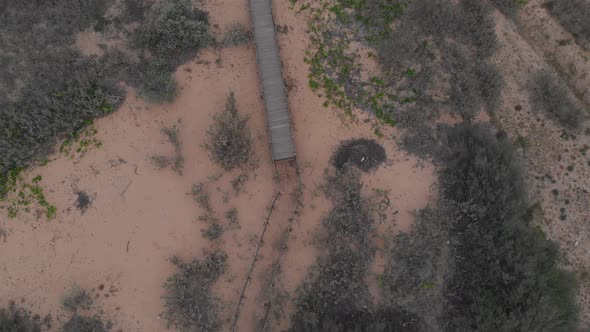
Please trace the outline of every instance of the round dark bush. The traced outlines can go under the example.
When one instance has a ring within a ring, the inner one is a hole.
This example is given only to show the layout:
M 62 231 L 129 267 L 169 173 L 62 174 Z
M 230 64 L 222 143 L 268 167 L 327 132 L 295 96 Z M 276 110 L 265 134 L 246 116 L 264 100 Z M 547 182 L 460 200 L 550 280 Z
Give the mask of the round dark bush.
M 377 167 L 386 160 L 386 153 L 384 148 L 373 140 L 363 138 L 346 141 L 338 148 L 332 158 L 333 165 L 338 169 L 342 169 L 346 163 L 350 163 L 356 166 L 365 172 Z

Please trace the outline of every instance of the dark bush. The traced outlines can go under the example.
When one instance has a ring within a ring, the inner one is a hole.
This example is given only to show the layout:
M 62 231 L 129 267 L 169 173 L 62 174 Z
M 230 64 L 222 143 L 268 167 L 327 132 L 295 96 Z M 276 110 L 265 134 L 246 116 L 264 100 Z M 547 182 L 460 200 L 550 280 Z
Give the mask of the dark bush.
M 75 285 L 64 297 L 62 300 L 62 304 L 64 308 L 71 311 L 75 311 L 78 309 L 88 309 L 93 302 L 91 297 L 85 290 L 80 288 L 79 286 Z
M 177 273 L 168 278 L 165 284 L 165 292 L 164 299 L 166 308 L 165 317 L 169 323 L 184 331 L 215 331 L 220 328 L 213 295 L 211 293 L 211 286 L 224 271 L 227 256 L 222 251 L 208 255 L 204 262 L 194 260 L 189 263 L 184 263 L 178 257 L 173 257 L 171 261 L 178 269 Z
M 86 211 L 91 204 L 92 202 L 90 197 L 86 192 L 82 191 L 78 191 L 76 194 L 77 196 L 76 200 L 75 205 L 82 213 L 86 212 Z
M 173 75 L 175 68 L 169 62 L 155 58 L 145 62 L 144 60 L 142 67 L 140 69 L 139 94 L 146 99 L 152 102 L 169 102 L 173 101 L 177 94 L 177 84 Z
M 106 2 L 97 0 L 72 1 L 8 1 L 9 5 L 0 14 L 0 196 L 4 191 L 9 171 L 25 167 L 32 159 L 46 155 L 61 135 L 78 131 L 96 118 L 112 112 L 122 102 L 123 91 L 116 87 L 116 72 L 121 72 L 114 53 L 110 52 L 101 59 L 86 58 L 69 48 L 73 43 L 75 33 L 90 27 L 103 15 L 106 9 Z
M 81 316 L 75 313 L 64 325 L 61 331 L 64 332 L 107 332 L 107 329 L 102 321 L 99 316 L 89 317 Z
M 456 208 L 456 215 L 450 229 L 453 272 L 446 280 L 445 297 L 449 304 L 443 321 L 450 331 L 465 330 L 506 331 L 510 330 L 531 331 L 551 326 L 552 331 L 575 331 L 578 323 L 578 310 L 576 302 L 576 284 L 573 275 L 560 268 L 559 250 L 553 242 L 546 240 L 542 232 L 522 220 L 527 209 L 521 172 L 509 142 L 505 136 L 495 137 L 488 125 L 461 125 L 447 130 L 445 144 L 447 149 L 442 158 L 448 163 L 441 175 L 441 185 L 444 195 Z
M 582 110 L 577 106 L 566 85 L 559 77 L 556 77 L 546 71 L 539 71 L 533 75 L 533 84 L 531 88 L 531 100 L 536 111 L 540 111 L 545 113 L 549 116 L 556 120 L 565 127 L 574 128 L 578 128 L 584 115 Z
M 375 141 L 369 139 L 361 138 L 359 139 L 353 139 L 342 143 L 332 157 L 332 163 L 337 169 L 341 169 L 348 163 L 353 165 L 364 171 L 368 171 L 377 167 L 386 160 L 386 156 L 385 149 Z
M 560 0 L 550 0 L 547 4 L 550 13 L 557 18 L 562 25 L 575 37 L 578 44 L 586 49 L 590 49 L 590 20 L 588 19 L 590 16 L 590 2 L 583 0 L 570 0 L 566 1 Z
M 224 110 L 213 116 L 213 123 L 207 133 L 205 147 L 209 152 L 210 158 L 222 167 L 227 170 L 246 165 L 250 161 L 253 151 L 251 133 L 247 126 L 248 116 L 244 115 L 240 115 L 237 111 L 234 93 L 230 92 L 228 96 Z
M 193 9 L 192 4 L 190 0 L 173 0 L 154 4 L 145 15 L 145 20 L 137 30 L 137 35 L 138 41 L 142 47 L 151 51 L 153 55 L 163 60 L 172 57 L 176 57 L 183 56 L 191 52 L 195 52 L 211 43 L 211 37 L 209 31 L 209 21 L 207 12 L 197 9 Z
M 10 302 L 6 308 L 0 308 L 0 332 L 39 332 L 44 331 L 50 328 L 51 319 L 48 315 L 45 319 L 41 320 L 38 315 L 33 315 L 28 311 L 22 308 L 17 307 L 14 302 Z
M 526 4 L 526 0 L 490 0 L 491 4 L 503 13 L 513 18 L 516 16 L 520 8 L 521 8 Z

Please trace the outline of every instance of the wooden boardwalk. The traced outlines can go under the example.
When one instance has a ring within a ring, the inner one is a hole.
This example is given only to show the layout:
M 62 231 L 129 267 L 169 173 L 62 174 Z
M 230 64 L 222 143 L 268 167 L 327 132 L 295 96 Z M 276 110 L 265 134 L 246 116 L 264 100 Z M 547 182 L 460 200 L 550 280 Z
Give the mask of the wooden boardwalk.
M 292 135 L 292 131 L 285 87 L 282 75 L 282 68 L 278 46 L 276 39 L 274 22 L 272 14 L 271 0 L 250 0 L 250 6 L 251 16 L 253 24 L 258 66 L 261 79 L 264 99 L 267 115 L 267 121 L 269 129 L 272 155 L 273 160 L 280 160 L 292 158 L 296 156 Z

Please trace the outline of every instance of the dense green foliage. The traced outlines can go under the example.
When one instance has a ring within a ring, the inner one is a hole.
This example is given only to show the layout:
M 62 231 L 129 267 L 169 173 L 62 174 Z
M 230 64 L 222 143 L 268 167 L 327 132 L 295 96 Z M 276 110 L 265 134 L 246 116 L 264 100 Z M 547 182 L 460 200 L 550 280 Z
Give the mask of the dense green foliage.
M 210 288 L 217 278 L 223 274 L 227 256 L 222 252 L 216 252 L 207 256 L 203 262 L 197 260 L 187 263 L 182 262 L 179 258 L 173 257 L 171 261 L 177 267 L 178 272 L 168 278 L 165 285 L 166 294 L 164 296 L 166 310 L 164 315 L 168 322 L 183 331 L 216 331 L 220 327 L 215 308 L 214 299 Z

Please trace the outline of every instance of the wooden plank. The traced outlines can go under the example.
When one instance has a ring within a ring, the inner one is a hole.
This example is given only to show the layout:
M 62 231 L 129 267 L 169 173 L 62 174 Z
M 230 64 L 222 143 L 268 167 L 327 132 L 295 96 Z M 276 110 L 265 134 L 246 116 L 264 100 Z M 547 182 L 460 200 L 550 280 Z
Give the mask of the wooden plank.
M 256 46 L 257 59 L 262 86 L 264 101 L 267 117 L 267 124 L 269 128 L 272 154 L 273 160 L 278 160 L 291 158 L 295 157 L 295 150 L 292 135 L 292 130 L 284 81 L 282 75 L 282 69 L 278 45 L 276 38 L 275 28 L 270 0 L 250 0 L 250 7 L 254 31 L 254 38 Z

